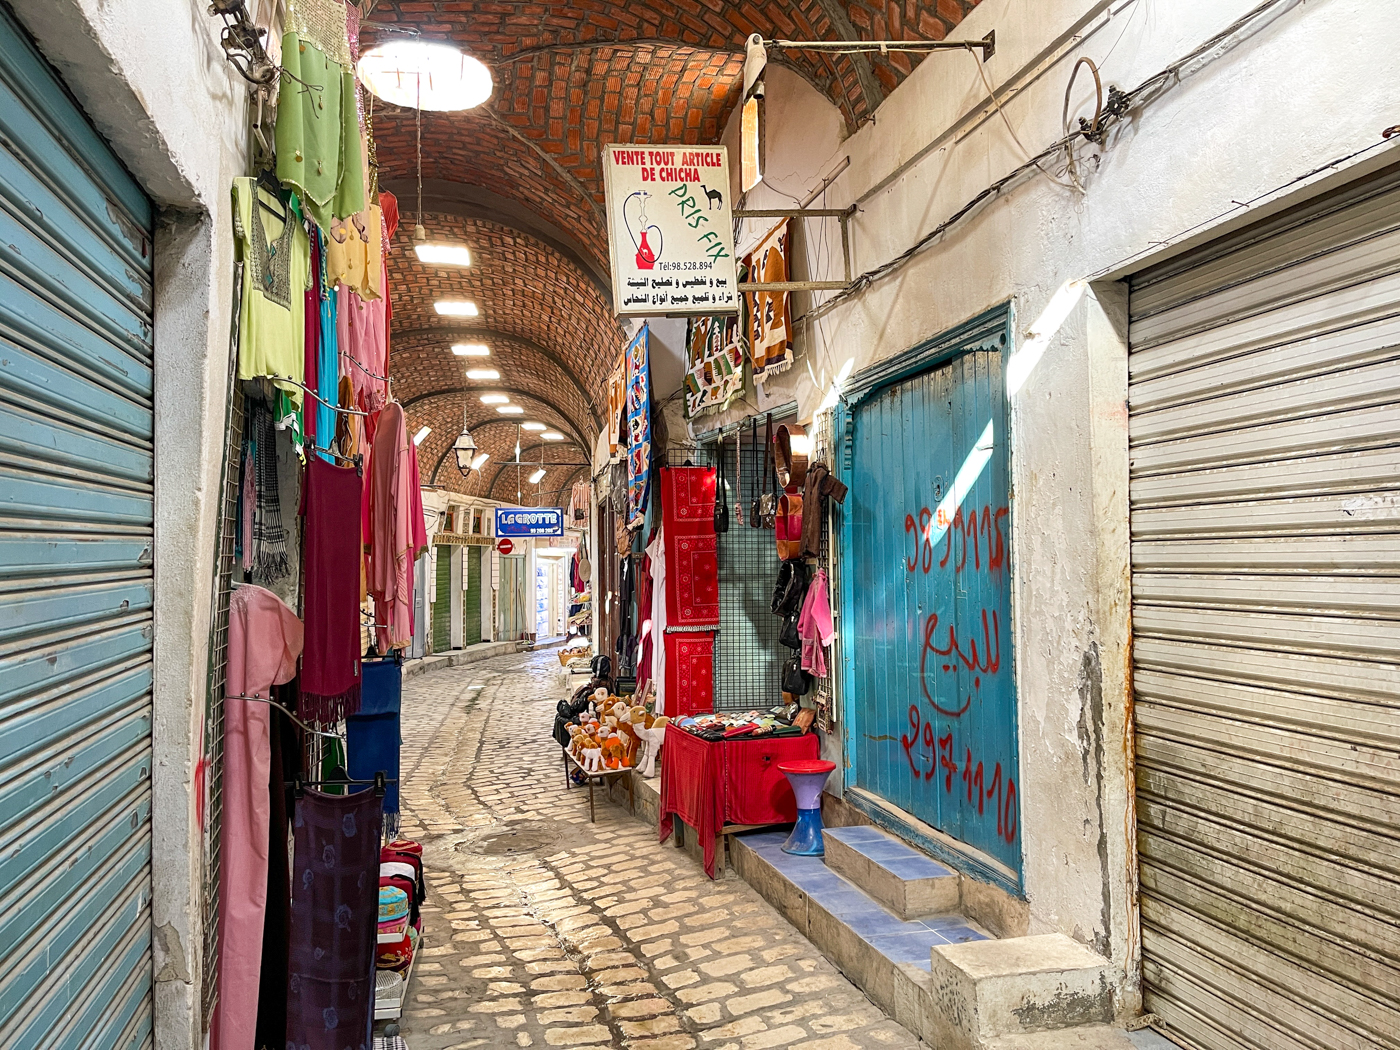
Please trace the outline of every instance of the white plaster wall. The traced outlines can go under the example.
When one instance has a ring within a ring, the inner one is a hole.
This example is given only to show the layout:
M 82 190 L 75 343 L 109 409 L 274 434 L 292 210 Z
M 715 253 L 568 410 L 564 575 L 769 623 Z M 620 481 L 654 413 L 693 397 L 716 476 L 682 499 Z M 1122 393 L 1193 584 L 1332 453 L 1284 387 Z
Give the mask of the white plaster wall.
M 244 84 L 227 64 L 217 41 L 216 25 L 199 0 L 12 0 L 12 6 L 96 125 L 160 208 L 155 244 L 155 473 L 154 886 L 155 1044 L 161 1050 L 200 1046 L 202 840 L 193 809 L 192 777 L 202 730 L 215 520 L 226 400 L 233 247 L 229 199 L 231 179 L 245 172 Z
M 796 399 L 806 419 L 843 361 L 862 369 L 1008 299 L 1015 307 L 1017 345 L 1065 282 L 1112 272 L 1247 213 L 1240 206 L 1338 158 L 1379 142 L 1381 129 L 1400 122 L 1395 56 L 1400 50 L 1400 23 L 1391 4 L 1354 0 L 1282 1 L 1245 38 L 1184 70 L 1181 80 L 1117 127 L 1105 149 L 1081 148 L 1082 193 L 1037 175 L 1015 184 L 898 271 L 797 330 L 797 366 L 768 384 L 760 405 Z M 1134 1006 L 1136 957 L 1127 691 L 1129 687 L 1125 296 L 1121 284 L 1094 284 L 1071 312 L 1012 404 L 1014 615 L 1020 725 L 1024 881 L 1033 932 L 1061 930 L 1110 955 L 1128 973 L 1122 1002 Z M 988 98 L 974 56 L 951 52 L 928 58 L 867 123 L 843 142 L 825 132 L 836 110 L 797 78 L 769 73 L 768 171 L 780 185 L 750 193 L 749 207 L 774 207 L 815 187 L 846 156 L 851 162 L 813 207 L 857 205 L 851 231 L 857 274 L 889 261 L 1026 158 Z M 1017 137 L 1034 153 L 1061 137 L 1061 106 L 1073 61 L 1084 54 L 1098 62 L 1105 83 L 1129 89 L 1186 54 L 1256 6 L 1258 0 L 984 0 L 952 35 L 975 40 L 996 29 L 998 53 L 982 68 L 994 86 L 1011 86 L 1002 108 Z M 1092 114 L 1092 81 L 1083 69 L 1074 89 L 1071 116 Z M 829 253 L 813 279 L 840 279 L 839 255 Z M 694 429 L 753 411 L 747 404 Z M 724 140 L 737 144 L 737 115 Z M 800 297 L 794 313 L 811 312 Z

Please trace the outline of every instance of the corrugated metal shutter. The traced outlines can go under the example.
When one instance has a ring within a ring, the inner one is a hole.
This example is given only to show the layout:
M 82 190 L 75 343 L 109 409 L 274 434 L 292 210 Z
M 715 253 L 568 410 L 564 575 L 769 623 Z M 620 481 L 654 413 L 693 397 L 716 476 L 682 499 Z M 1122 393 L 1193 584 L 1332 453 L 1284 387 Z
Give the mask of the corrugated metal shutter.
M 450 641 L 451 625 L 451 556 L 453 548 L 447 545 L 440 545 L 437 550 L 436 567 L 436 598 L 432 606 L 432 651 L 439 654 L 448 652 L 451 647 Z
M 464 591 L 463 604 L 463 646 L 469 646 L 479 643 L 482 639 L 481 601 L 482 573 L 480 547 L 469 546 L 464 548 L 464 571 L 467 575 L 467 586 Z
M 0 470 L 0 960 L 0 1045 L 7 1047 L 137 1047 L 150 1043 L 152 976 L 150 920 L 153 538 L 152 206 L 7 11 L 0 5 Z
M 1146 1005 L 1182 1044 L 1212 1050 L 1373 1050 L 1400 1045 L 1400 174 L 1394 169 L 1140 275 L 1131 284 L 1130 452 L 1139 845 Z

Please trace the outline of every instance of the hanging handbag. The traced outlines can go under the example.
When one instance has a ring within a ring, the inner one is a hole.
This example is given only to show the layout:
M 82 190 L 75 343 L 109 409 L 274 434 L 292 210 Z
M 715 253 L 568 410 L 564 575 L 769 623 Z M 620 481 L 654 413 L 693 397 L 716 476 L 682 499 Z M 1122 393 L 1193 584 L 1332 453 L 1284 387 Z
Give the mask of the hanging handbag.
M 771 530 L 775 529 L 778 506 L 776 490 L 776 478 L 773 454 L 774 450 L 773 441 L 772 414 L 768 412 L 765 433 L 765 450 L 763 464 L 763 481 L 770 489 L 759 498 L 759 510 L 763 528 Z
M 798 616 L 792 615 L 785 618 L 779 636 L 779 642 L 786 647 L 796 650 L 801 650 L 802 644 L 797 625 Z
M 757 420 L 755 417 L 752 421 L 752 433 L 750 457 L 750 475 L 752 483 L 752 497 L 750 505 L 749 523 L 752 528 L 762 528 L 762 515 L 760 503 L 760 474 L 761 460 L 758 447 L 758 427 Z
M 783 562 L 802 558 L 803 554 L 802 536 L 803 532 L 803 496 L 799 493 L 785 493 L 778 499 L 778 509 L 775 519 L 775 533 L 778 556 Z
M 810 581 L 809 568 L 803 560 L 784 561 L 780 567 L 771 604 L 772 613 L 784 617 L 797 617 L 805 600 Z
M 725 471 L 725 453 L 723 437 L 718 440 L 718 456 L 716 470 L 716 483 L 713 527 L 716 534 L 726 533 L 730 528 L 728 498 Z
M 808 469 L 808 455 L 811 441 L 804 428 L 797 424 L 784 424 L 779 426 L 775 438 L 775 447 L 777 482 L 784 491 L 791 492 L 801 489 L 804 484 Z
M 810 688 L 812 680 L 810 674 L 801 668 L 801 653 L 794 653 L 783 666 L 781 681 L 782 692 L 797 696 L 805 695 Z

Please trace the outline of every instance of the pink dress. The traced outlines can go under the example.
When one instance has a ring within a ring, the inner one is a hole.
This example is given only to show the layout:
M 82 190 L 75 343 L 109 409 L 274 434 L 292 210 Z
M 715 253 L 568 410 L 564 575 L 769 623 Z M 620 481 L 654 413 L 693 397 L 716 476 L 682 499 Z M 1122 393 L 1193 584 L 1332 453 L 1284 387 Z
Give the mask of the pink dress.
M 303 645 L 303 625 L 291 609 L 270 591 L 246 584 L 235 589 L 230 601 L 226 686 L 220 879 L 219 1004 L 210 1030 L 213 1050 L 254 1050 L 266 902 L 270 824 L 269 776 L 270 772 L 269 707 L 237 696 L 270 697 L 271 686 L 292 680 Z
M 370 463 L 369 544 L 369 589 L 375 599 L 375 622 L 386 626 L 376 628 L 378 647 L 381 653 L 410 644 L 413 632 L 413 590 L 412 567 L 416 553 L 427 544 L 415 447 L 408 438 L 403 410 L 397 402 L 390 402 L 381 412 L 376 425 Z
M 818 570 L 810 585 L 797 622 L 798 633 L 802 643 L 801 654 L 801 667 L 818 678 L 825 678 L 828 672 L 824 647 L 830 644 L 834 636 L 827 579 L 824 570 Z

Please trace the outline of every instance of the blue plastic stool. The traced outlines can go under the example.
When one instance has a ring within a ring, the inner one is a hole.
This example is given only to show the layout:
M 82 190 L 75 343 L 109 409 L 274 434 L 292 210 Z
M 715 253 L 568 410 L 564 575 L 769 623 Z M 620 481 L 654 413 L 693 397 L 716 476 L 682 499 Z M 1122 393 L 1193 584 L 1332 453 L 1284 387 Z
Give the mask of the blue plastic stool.
M 778 768 L 790 781 L 797 803 L 797 822 L 781 850 L 790 854 L 802 856 L 824 856 L 821 813 L 821 796 L 826 780 L 836 767 L 834 762 L 819 760 L 803 760 L 778 764 Z

